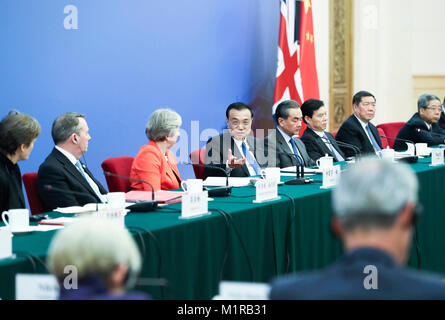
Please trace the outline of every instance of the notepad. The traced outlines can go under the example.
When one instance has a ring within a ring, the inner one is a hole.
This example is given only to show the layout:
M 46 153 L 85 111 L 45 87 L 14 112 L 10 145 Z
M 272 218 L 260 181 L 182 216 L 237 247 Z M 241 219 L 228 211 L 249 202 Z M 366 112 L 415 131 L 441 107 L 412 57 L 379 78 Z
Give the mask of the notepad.
M 160 203 L 171 203 L 175 201 L 180 200 L 181 197 L 184 192 L 178 191 L 166 191 L 162 190 L 154 193 L 155 199 L 156 200 Z M 148 201 L 152 200 L 152 192 L 148 191 L 138 191 L 134 190 L 126 193 L 126 201 Z

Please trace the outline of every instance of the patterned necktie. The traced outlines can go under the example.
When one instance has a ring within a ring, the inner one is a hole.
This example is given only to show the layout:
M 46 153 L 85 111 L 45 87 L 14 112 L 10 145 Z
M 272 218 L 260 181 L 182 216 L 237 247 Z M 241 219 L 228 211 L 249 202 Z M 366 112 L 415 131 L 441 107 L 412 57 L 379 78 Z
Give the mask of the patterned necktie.
M 341 155 L 332 144 L 327 135 L 324 132 L 324 141 L 327 146 L 331 151 L 333 153 L 336 160 L 342 162 L 340 161 L 345 161 L 343 157 Z
M 380 151 L 381 149 L 375 138 L 370 129 L 369 124 L 369 122 L 366 126 L 366 129 L 368 133 L 371 140 L 373 146 L 376 151 Z
M 91 178 L 87 177 L 87 175 L 84 171 L 83 169 L 80 161 L 77 161 L 75 165 L 76 167 L 88 183 L 97 196 L 101 201 L 102 203 L 106 202 L 104 197 L 100 192 L 99 188 L 98 187 Z
M 261 169 L 257 161 L 247 149 L 246 143 L 244 142 L 242 142 L 242 150 L 244 154 L 246 159 L 249 164 L 254 170 L 257 175 L 258 175 L 261 173 Z
M 290 140 L 290 142 L 292 146 L 293 151 L 296 157 L 297 161 L 299 165 L 304 165 L 303 161 L 299 154 L 296 144 L 296 143 L 292 137 Z

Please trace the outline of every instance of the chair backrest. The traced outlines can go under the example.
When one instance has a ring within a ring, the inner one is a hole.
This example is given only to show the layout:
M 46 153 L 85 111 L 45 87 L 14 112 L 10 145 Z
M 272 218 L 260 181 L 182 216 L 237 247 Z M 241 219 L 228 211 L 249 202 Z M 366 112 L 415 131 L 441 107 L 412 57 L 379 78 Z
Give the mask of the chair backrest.
M 110 158 L 102 162 L 101 166 L 104 171 L 127 177 L 129 177 L 131 169 L 134 159 L 134 157 L 124 156 L 116 157 Z M 127 192 L 131 190 L 131 181 L 126 179 L 110 176 L 105 175 L 106 180 L 109 192 Z
M 22 177 L 27 196 L 30 209 L 32 215 L 39 214 L 45 212 L 45 210 L 42 202 L 38 195 L 37 188 L 37 179 L 38 173 L 36 172 L 32 172 L 30 173 L 25 173 Z
M 405 122 L 392 122 L 390 123 L 386 123 L 377 125 L 377 128 L 379 128 L 383 129 L 385 137 L 386 136 L 396 138 L 398 133 L 400 130 L 405 124 Z M 392 149 L 395 141 L 392 139 L 388 139 L 388 144 Z
M 331 133 L 334 138 L 335 140 L 336 138 L 337 132 L 331 132 Z
M 385 149 L 389 146 L 389 142 L 388 139 L 381 137 L 380 137 L 382 144 L 383 149 Z M 377 128 L 378 131 L 380 136 L 386 136 L 385 131 L 381 128 Z M 392 148 L 392 146 L 389 147 Z
M 192 164 L 199 164 L 204 165 L 205 163 L 206 152 L 206 148 L 201 148 L 203 149 L 198 149 L 191 152 L 189 156 L 191 160 Z M 196 179 L 202 179 L 204 180 L 206 178 L 204 172 L 204 167 L 200 166 L 193 165 L 193 169 L 195 174 Z

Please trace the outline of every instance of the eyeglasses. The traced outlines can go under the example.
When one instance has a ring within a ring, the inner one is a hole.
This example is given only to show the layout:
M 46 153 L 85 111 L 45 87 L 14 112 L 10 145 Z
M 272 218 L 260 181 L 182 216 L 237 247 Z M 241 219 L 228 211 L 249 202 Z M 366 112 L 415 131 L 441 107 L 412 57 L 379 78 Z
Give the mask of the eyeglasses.
M 428 107 L 425 109 L 430 109 L 434 111 L 439 111 L 439 113 L 442 109 L 442 104 L 441 106 L 433 107 Z
M 245 126 L 249 126 L 251 124 L 251 120 L 245 120 L 241 121 L 237 120 L 229 120 L 230 125 L 234 127 L 237 127 L 241 125 Z

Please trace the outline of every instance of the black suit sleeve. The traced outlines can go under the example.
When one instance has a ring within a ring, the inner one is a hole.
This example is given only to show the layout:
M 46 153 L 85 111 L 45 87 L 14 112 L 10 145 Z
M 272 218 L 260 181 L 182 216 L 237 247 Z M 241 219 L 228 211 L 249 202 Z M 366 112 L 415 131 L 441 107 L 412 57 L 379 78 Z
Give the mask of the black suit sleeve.
M 76 196 L 72 194 L 54 190 L 47 191 L 49 190 L 44 185 L 49 185 L 56 188 L 64 190 L 70 190 L 71 188 L 66 179 L 64 174 L 60 172 L 57 168 L 45 165 L 42 165 L 39 169 L 38 175 L 37 186 L 39 195 L 44 204 L 47 209 L 51 210 L 59 207 L 78 206 L 79 202 L 77 201 Z M 90 202 L 97 202 L 92 196 Z
M 338 132 L 336 136 L 336 140 L 342 142 L 346 143 L 351 144 L 358 147 L 361 151 L 363 151 L 361 147 L 362 145 L 361 134 L 351 126 L 342 126 Z M 342 150 L 346 157 L 350 157 L 355 156 L 354 149 L 341 146 L 340 145 L 341 150 Z

